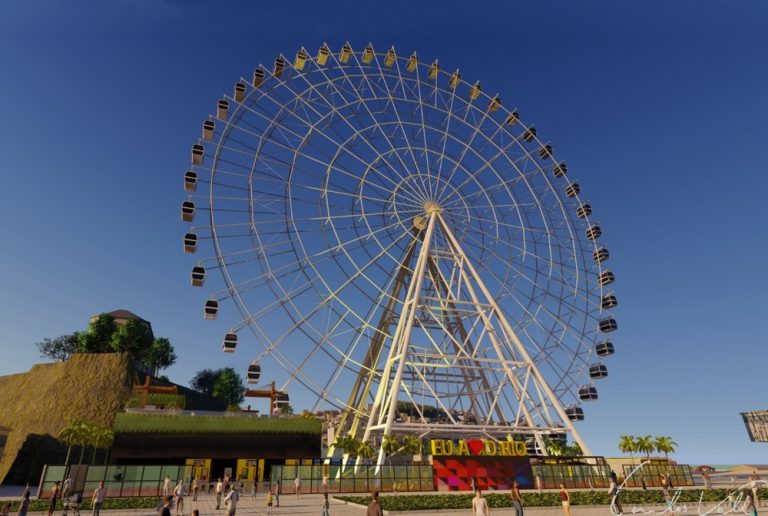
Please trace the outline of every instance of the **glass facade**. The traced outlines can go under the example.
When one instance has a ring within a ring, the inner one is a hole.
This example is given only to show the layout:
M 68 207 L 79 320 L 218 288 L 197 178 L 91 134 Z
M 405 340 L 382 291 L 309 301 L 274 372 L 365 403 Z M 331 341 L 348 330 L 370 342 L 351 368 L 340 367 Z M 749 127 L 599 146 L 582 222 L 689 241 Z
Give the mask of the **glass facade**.
M 549 457 L 530 457 L 534 478 L 534 487 L 537 487 L 537 476 L 543 489 L 556 489 L 563 483 L 568 488 L 608 488 L 610 481 L 610 468 L 603 457 Z
M 161 496 L 163 481 L 166 475 L 170 476 L 172 486 L 176 485 L 177 481 L 182 478 L 187 482 L 191 480 L 192 470 L 191 466 L 175 465 L 160 466 L 128 465 L 115 465 L 111 466 L 71 466 L 70 471 L 75 483 L 76 490 L 82 488 L 83 493 L 88 497 L 102 480 L 105 484 L 106 496 L 110 498 L 145 496 Z M 46 466 L 43 476 L 40 497 L 47 498 L 55 481 L 62 482 L 65 478 L 66 470 L 65 466 Z
M 377 473 L 375 466 L 349 464 L 345 466 L 338 464 L 329 465 L 312 463 L 312 461 L 305 461 L 301 464 L 272 465 L 270 478 L 272 490 L 276 489 L 279 480 L 281 494 L 295 494 L 295 479 L 300 477 L 301 493 L 324 493 L 323 477 L 327 475 L 328 480 L 327 491 L 334 493 L 368 493 L 374 490 L 407 492 L 408 491 L 430 491 L 434 490 L 432 465 L 384 465 Z
M 669 475 L 669 479 L 672 487 L 695 486 L 690 465 L 671 464 L 664 460 L 657 460 L 651 459 L 649 464 L 644 465 L 641 469 L 636 471 L 626 482 L 626 487 L 638 487 L 657 488 L 662 486 L 662 479 Z M 627 478 L 636 467 L 640 464 L 640 459 L 636 464 L 622 465 L 623 474 L 623 478 Z M 649 459 L 643 459 L 644 462 Z

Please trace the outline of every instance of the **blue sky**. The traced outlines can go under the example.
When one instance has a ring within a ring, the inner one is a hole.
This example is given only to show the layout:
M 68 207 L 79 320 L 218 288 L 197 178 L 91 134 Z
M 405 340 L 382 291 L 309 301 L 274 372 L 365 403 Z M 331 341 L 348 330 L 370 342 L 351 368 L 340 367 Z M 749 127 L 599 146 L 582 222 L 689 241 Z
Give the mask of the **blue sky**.
M 203 322 L 201 308 L 207 292 L 189 288 L 190 259 L 181 253 L 181 178 L 200 125 L 222 93 L 259 63 L 270 63 L 279 52 L 291 57 L 301 45 L 313 51 L 325 40 L 335 50 L 347 39 L 358 49 L 370 41 L 380 50 L 394 44 L 402 54 L 415 50 L 425 59 L 439 58 L 443 69 L 461 68 L 464 79 L 478 78 L 544 132 L 588 192 L 611 252 L 619 299 L 617 353 L 609 362 L 610 377 L 600 382 L 600 401 L 586 406 L 587 420 L 578 427 L 595 453 L 615 456 L 619 433 L 670 435 L 680 444 L 677 459 L 699 463 L 768 463 L 768 446 L 749 442 L 738 412 L 766 407 L 766 274 L 765 141 L 768 130 L 768 38 L 765 32 L 768 7 L 764 2 L 652 1 L 518 2 L 514 3 L 412 2 L 361 5 L 357 2 L 264 3 L 248 2 L 3 2 L 0 6 L 1 187 L 0 320 L 0 374 L 24 371 L 39 358 L 34 342 L 84 328 L 91 314 L 125 307 L 152 321 L 156 334 L 171 338 L 181 358 L 167 374 L 185 384 L 199 368 L 217 365 L 244 366 L 244 355 L 223 356 L 218 349 L 227 321 Z

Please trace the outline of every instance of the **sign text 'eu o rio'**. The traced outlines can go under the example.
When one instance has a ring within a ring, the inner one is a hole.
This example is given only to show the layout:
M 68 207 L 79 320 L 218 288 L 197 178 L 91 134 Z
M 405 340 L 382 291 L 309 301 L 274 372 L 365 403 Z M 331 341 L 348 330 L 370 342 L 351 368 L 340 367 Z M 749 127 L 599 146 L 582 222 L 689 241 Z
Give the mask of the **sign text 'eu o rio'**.
M 520 441 L 496 441 L 488 439 L 461 439 L 456 442 L 452 440 L 440 439 L 433 439 L 429 442 L 432 456 L 468 456 L 472 455 L 479 456 L 526 456 L 527 452 L 525 443 Z

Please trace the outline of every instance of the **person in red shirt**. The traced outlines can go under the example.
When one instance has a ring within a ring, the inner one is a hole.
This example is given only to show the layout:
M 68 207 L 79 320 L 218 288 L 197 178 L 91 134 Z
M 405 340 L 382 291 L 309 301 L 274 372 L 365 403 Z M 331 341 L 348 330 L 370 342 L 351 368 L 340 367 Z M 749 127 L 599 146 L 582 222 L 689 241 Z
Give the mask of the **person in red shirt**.
M 560 485 L 560 489 L 559 493 L 563 508 L 565 516 L 571 516 L 570 511 L 570 497 L 568 492 L 566 489 L 565 484 L 561 483 Z

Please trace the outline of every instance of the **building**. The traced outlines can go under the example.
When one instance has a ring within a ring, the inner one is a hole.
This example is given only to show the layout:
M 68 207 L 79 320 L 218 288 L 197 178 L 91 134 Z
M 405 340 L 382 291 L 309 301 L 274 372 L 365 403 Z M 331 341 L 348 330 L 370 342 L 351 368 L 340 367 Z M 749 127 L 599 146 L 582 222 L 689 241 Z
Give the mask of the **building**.
M 760 410 L 741 413 L 743 419 L 749 436 L 751 441 L 756 442 L 768 442 L 768 410 Z

